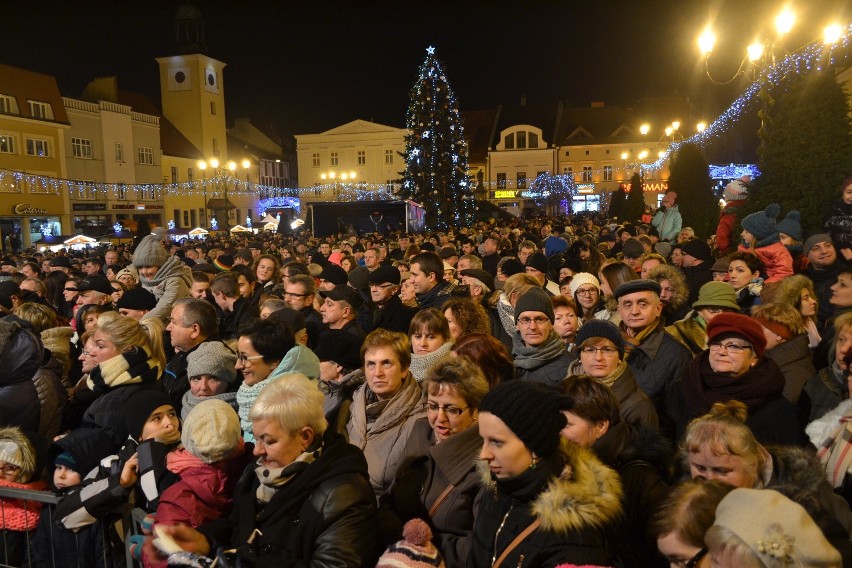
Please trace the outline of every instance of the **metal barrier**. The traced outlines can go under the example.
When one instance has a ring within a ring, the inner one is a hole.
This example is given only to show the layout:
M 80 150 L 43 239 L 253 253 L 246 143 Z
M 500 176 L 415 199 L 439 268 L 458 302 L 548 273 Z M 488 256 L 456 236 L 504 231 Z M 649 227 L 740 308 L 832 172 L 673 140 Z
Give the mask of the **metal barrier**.
M 124 544 L 130 535 L 141 533 L 140 524 L 146 513 L 138 508 L 129 511 L 122 517 L 116 516 L 114 525 L 102 521 L 87 529 L 99 531 L 93 538 L 80 539 L 81 534 L 68 531 L 54 522 L 55 507 L 59 500 L 53 492 L 25 490 L 0 486 L 0 522 L 6 527 L 7 512 L 11 516 L 10 503 L 17 500 L 16 511 L 23 507 L 30 511 L 30 503 L 42 504 L 41 515 L 48 515 L 50 521 L 23 531 L 1 530 L 0 568 L 54 568 L 58 566 L 75 566 L 79 568 L 92 568 L 83 558 L 95 556 L 99 547 L 101 558 L 96 559 L 97 564 L 108 568 L 137 567 L 141 566 L 131 557 Z M 71 549 L 57 551 L 54 542 L 62 536 L 64 546 Z M 96 550 L 81 550 L 81 546 L 93 546 Z M 39 534 L 37 529 L 43 530 L 46 526 L 48 534 Z

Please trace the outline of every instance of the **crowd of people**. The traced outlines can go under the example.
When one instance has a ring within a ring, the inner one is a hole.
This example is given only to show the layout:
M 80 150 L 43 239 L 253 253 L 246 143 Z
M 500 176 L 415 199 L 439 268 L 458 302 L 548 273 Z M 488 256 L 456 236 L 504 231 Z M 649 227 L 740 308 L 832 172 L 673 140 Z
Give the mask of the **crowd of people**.
M 717 234 L 706 239 L 683 226 L 674 192 L 633 222 L 593 214 L 487 222 L 446 232 L 372 234 L 211 236 L 203 241 L 170 242 L 160 228 L 131 246 L 4 256 L 0 264 L 0 490 L 53 491 L 55 501 L 2 493 L 0 563 L 16 566 L 123 566 L 126 552 L 144 566 L 380 566 L 512 567 L 601 566 L 852 566 L 852 238 L 852 177 L 816 232 L 804 235 L 799 214 L 772 206 L 743 217 L 737 209 L 747 198 L 747 179 L 729 184 Z M 117 529 L 133 508 L 145 515 L 138 535 Z

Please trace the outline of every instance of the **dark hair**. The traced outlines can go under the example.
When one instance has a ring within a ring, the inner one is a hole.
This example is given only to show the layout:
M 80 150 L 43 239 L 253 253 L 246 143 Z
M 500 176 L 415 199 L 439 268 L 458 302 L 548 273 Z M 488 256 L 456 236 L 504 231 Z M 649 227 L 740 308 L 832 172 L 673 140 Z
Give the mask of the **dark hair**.
M 247 265 L 235 265 L 229 272 L 237 276 L 237 277 L 241 275 L 245 277 L 247 282 L 251 283 L 256 282 L 256 275 L 254 271 Z
M 194 271 L 190 274 L 192 274 L 192 278 L 193 282 L 203 282 L 209 284 L 210 282 L 210 277 L 207 273 L 199 271 Z
M 295 345 L 295 341 L 293 333 L 288 326 L 280 322 L 256 319 L 249 322 L 239 330 L 239 336 L 247 338 L 251 342 L 253 349 L 263 356 L 264 363 L 270 364 L 274 361 L 280 362 L 284 357 Z
M 514 362 L 507 348 L 502 342 L 490 335 L 482 334 L 471 334 L 462 337 L 454 343 L 451 352 L 469 357 L 479 368 L 483 373 L 491 388 L 503 382 L 514 379 Z
M 273 264 L 273 272 L 269 281 L 277 283 L 281 278 L 281 265 L 279 257 L 269 254 L 262 254 L 255 259 L 251 266 L 251 271 L 256 281 L 257 268 L 261 260 L 270 260 Z
M 428 308 L 418 311 L 413 317 L 409 326 L 408 337 L 419 331 L 423 328 L 427 329 L 429 332 L 441 335 L 446 341 L 451 339 L 448 322 L 446 318 L 442 312 L 435 308 Z
M 564 390 L 568 395 L 569 405 L 564 409 L 591 423 L 595 424 L 606 421 L 613 427 L 621 422 L 620 410 L 618 401 L 610 388 L 591 377 L 585 376 L 570 376 L 563 381 Z
M 289 284 L 294 285 L 301 285 L 303 288 L 303 294 L 315 295 L 317 290 L 316 283 L 313 277 L 305 274 L 299 274 L 294 276 L 289 276 Z
M 191 298 L 181 298 L 174 302 L 173 307 L 180 305 L 184 307 L 182 324 L 185 328 L 194 325 L 198 325 L 201 335 L 205 337 L 212 337 L 218 334 L 218 321 L 216 312 L 211 303 L 203 299 Z
M 443 262 L 438 254 L 434 252 L 428 251 L 416 255 L 410 259 L 410 264 L 412 265 L 416 263 L 419 265 L 421 271 L 428 277 L 429 275 L 434 273 L 438 282 L 442 280 L 444 272 Z
M 21 267 L 22 270 L 25 267 L 29 267 L 36 274 L 38 278 L 42 278 L 43 272 L 41 268 L 37 263 L 33 262 L 25 262 Z
M 764 275 L 764 265 L 754 253 L 748 252 L 738 251 L 728 255 L 727 258 L 730 262 L 737 261 L 742 261 L 749 269 L 752 273 L 757 272 Z
M 46 287 L 45 299 L 61 313 L 65 305 L 64 300 L 64 287 L 69 278 L 67 274 L 61 271 L 52 271 L 44 275 L 43 281 Z

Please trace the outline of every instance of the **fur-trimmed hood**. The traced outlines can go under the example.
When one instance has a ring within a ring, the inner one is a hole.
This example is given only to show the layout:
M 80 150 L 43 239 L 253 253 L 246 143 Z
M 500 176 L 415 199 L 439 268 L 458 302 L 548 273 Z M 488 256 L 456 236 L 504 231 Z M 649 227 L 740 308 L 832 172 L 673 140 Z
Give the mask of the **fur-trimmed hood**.
M 0 430 L 0 441 L 9 441 L 13 443 L 20 449 L 22 457 L 21 472 L 17 482 L 24 484 L 39 478 L 39 463 L 38 454 L 30 438 L 25 435 L 20 428 L 14 427 L 2 427 Z
M 564 533 L 591 527 L 602 528 L 612 524 L 622 513 L 622 485 L 617 473 L 605 465 L 588 449 L 563 439 L 560 448 L 566 462 L 561 477 L 552 479 L 543 491 L 530 504 L 532 513 L 545 531 Z M 485 489 L 496 490 L 496 482 L 492 477 L 487 462 L 481 461 L 476 465 Z
M 846 416 L 852 415 L 852 399 L 847 399 L 841 403 L 836 407 L 821 417 L 813 421 L 807 426 L 805 430 L 812 444 L 818 448 L 825 442 L 827 438 L 833 434 L 840 425 L 840 419 Z
M 825 472 L 823 467 L 815 453 L 806 449 L 793 446 L 769 446 L 765 448 L 772 457 L 773 465 L 772 477 L 767 485 L 771 486 L 784 483 L 789 484 L 812 491 L 817 491 L 820 484 L 826 480 Z

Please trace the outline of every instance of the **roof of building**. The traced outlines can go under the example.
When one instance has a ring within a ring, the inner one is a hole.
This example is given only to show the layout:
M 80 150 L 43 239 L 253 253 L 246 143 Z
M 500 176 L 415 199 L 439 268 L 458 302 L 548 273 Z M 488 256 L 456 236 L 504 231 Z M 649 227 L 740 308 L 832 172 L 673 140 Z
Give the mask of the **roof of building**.
M 0 64 L 0 94 L 15 98 L 18 106 L 19 116 L 41 121 L 58 123 L 68 125 L 69 121 L 55 77 L 7 65 Z M 30 100 L 50 104 L 53 115 L 53 119 L 36 118 L 32 116 L 28 102 Z
M 495 131 L 500 112 L 499 108 L 471 111 L 460 111 L 464 131 L 464 135 L 469 147 L 469 163 L 484 163 L 489 149 L 492 144 L 492 139 L 496 136 Z
M 554 144 L 554 128 L 557 116 L 557 106 L 551 103 L 531 103 L 523 99 L 520 105 L 506 106 L 501 107 L 497 123 L 496 136 L 502 131 L 513 126 L 526 124 L 540 128 L 543 140 L 552 148 Z M 496 138 L 492 141 L 492 147 L 498 143 L 500 139 Z
M 570 107 L 560 104 L 558 111 L 558 120 L 556 130 L 555 144 L 563 146 L 585 144 L 621 143 L 635 140 L 640 138 L 639 127 L 640 121 L 630 110 L 614 106 L 605 106 L 601 102 L 587 107 Z

